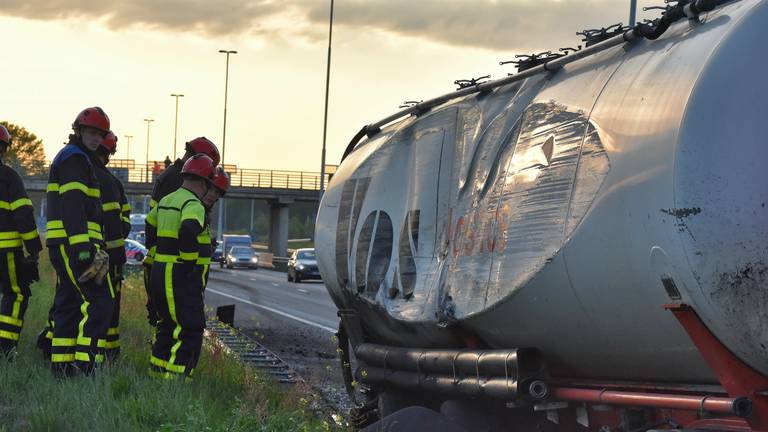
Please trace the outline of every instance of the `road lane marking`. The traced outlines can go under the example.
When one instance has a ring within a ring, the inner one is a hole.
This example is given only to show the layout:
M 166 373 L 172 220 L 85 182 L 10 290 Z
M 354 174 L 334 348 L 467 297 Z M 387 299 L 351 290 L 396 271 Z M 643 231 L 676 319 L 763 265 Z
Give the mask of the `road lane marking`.
M 304 289 L 299 288 L 298 291 L 306 294 L 310 294 L 308 293 L 310 292 Z
M 279 287 L 280 285 L 276 283 L 271 283 L 272 286 Z
M 269 311 L 282 316 L 332 333 L 336 333 L 337 329 L 325 326 L 299 317 L 273 308 L 255 303 L 217 290 L 209 287 L 205 290 L 208 292 L 212 292 L 216 294 L 236 300 L 243 303 Z

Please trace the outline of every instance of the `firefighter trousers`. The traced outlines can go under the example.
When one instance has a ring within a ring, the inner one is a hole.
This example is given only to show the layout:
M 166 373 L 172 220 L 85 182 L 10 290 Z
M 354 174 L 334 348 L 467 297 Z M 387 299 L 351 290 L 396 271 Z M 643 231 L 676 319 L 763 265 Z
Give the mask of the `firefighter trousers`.
M 120 355 L 120 336 L 119 332 L 120 310 L 123 273 L 123 266 L 110 266 L 110 279 L 112 283 L 114 294 L 114 305 L 111 319 L 106 338 L 106 355 L 108 360 L 114 360 Z
M 24 316 L 28 305 L 30 293 L 29 284 L 24 265 L 25 261 L 22 250 L 5 250 L 0 252 L 0 355 L 4 355 L 13 351 L 17 346 L 22 328 Z
M 152 267 L 150 286 L 152 302 L 159 318 L 150 359 L 150 375 L 166 378 L 186 377 L 191 379 L 200 355 L 205 325 L 204 305 L 203 301 L 202 266 L 197 265 L 155 262 Z
M 58 277 L 58 281 L 53 306 L 53 326 L 51 348 L 51 358 L 52 370 L 56 376 L 69 376 L 79 371 L 90 375 L 96 366 L 104 361 L 107 335 L 114 312 L 114 292 L 109 273 L 101 285 L 91 281 L 78 284 L 77 279 L 80 275 L 74 268 L 64 246 L 60 245 L 49 248 L 50 258 Z

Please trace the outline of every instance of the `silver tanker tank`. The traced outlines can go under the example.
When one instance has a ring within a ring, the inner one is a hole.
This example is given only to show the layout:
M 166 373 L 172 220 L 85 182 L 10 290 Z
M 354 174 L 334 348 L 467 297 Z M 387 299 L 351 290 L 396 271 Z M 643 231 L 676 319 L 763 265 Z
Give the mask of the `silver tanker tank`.
M 657 40 L 635 40 L 512 84 L 450 100 L 427 111 L 390 124 L 358 145 L 341 164 L 321 202 L 316 231 L 319 268 L 338 308 L 356 310 L 371 341 L 405 347 L 447 347 L 460 345 L 451 329 L 459 325 L 493 348 L 534 347 L 543 351 L 548 366 L 570 376 L 684 382 L 717 382 L 715 377 L 672 314 L 662 306 L 676 300 L 692 305 L 720 341 L 757 371 L 768 375 L 768 82 L 767 78 L 768 1 L 734 1 L 693 20 L 676 22 Z

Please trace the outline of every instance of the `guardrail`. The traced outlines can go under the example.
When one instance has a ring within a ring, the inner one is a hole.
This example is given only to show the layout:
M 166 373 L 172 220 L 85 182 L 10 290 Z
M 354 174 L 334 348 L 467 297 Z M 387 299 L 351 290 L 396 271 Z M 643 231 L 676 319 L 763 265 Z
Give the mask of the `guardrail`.
M 224 164 L 224 168 L 230 175 L 232 186 L 237 187 L 278 189 L 320 190 L 320 173 L 314 172 L 278 170 L 244 169 L 234 165 Z M 152 161 L 148 164 L 137 164 L 132 160 L 113 159 L 107 167 L 122 181 L 132 183 L 151 183 L 164 171 L 164 164 L 160 161 Z M 43 174 L 27 175 L 28 178 L 47 179 L 48 166 Z M 335 171 L 335 166 L 332 166 L 326 174 L 326 185 Z

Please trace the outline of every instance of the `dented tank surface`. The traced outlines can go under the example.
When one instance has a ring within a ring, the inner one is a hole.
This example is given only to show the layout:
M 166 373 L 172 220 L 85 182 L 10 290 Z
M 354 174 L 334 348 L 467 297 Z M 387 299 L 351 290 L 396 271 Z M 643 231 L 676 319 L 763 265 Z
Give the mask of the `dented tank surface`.
M 315 231 L 319 266 L 331 294 L 340 308 L 357 309 L 366 327 L 378 342 L 404 346 L 440 347 L 452 343 L 447 330 L 459 324 L 493 348 L 539 348 L 551 368 L 573 376 L 714 383 L 714 377 L 676 320 L 661 306 L 675 300 L 692 305 L 720 340 L 749 365 L 768 375 L 768 179 L 765 122 L 768 117 L 768 85 L 763 76 L 768 64 L 759 41 L 768 40 L 768 1 L 745 0 L 725 5 L 694 20 L 677 22 L 658 41 L 642 40 L 611 48 L 554 71 L 481 93 L 454 99 L 423 114 L 393 123 L 359 145 L 342 163 L 323 197 Z

